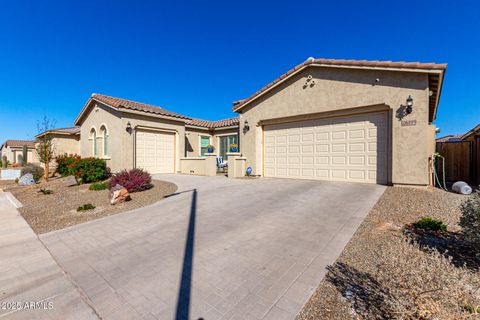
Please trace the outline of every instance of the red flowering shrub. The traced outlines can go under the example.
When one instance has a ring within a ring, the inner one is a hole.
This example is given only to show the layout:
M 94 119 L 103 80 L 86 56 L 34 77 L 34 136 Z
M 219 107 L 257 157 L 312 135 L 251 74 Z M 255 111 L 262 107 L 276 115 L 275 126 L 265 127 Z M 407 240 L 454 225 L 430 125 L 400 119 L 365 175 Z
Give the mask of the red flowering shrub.
M 73 167 L 74 170 L 74 174 L 78 181 L 82 183 L 88 183 L 100 181 L 106 179 L 108 176 L 108 172 L 105 160 L 97 158 L 89 157 L 91 158 L 82 158 L 76 161 Z
M 120 173 L 114 174 L 110 180 L 110 188 L 111 188 L 118 184 L 126 188 L 130 193 L 135 192 L 143 191 L 152 188 L 153 186 L 151 182 L 151 176 L 148 172 L 141 169 L 133 169 L 128 171 L 126 170 L 121 171 Z
M 75 166 L 77 163 L 81 158 L 79 155 L 75 154 L 71 154 L 67 155 L 65 152 L 65 154 L 57 156 L 56 158 L 57 166 L 56 171 L 62 176 L 68 176 L 75 175 Z

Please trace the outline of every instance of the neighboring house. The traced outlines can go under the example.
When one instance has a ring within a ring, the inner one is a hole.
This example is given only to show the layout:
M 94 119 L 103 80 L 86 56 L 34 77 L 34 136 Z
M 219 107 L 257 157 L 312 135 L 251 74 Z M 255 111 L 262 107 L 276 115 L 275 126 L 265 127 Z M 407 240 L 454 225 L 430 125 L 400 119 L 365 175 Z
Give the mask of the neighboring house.
M 319 59 L 310 58 L 248 98 L 234 103 L 233 110 L 241 114 L 241 120 L 240 151 L 255 174 L 269 177 L 363 182 L 400 185 L 416 185 L 423 186 L 432 184 L 431 159 L 435 151 L 435 121 L 446 64 Z
M 27 146 L 27 163 L 37 163 L 39 162 L 37 154 L 35 150 L 35 141 L 31 140 L 7 140 L 1 145 L 0 150 L 2 160 L 4 155 L 11 164 L 20 163 L 20 160 L 23 155 L 23 146 Z
M 479 124 L 473 128 L 466 133 L 461 137 L 463 141 L 468 141 L 471 143 L 472 149 L 472 181 L 478 185 L 480 185 L 480 124 Z
M 436 139 L 436 142 L 457 142 L 462 141 L 462 135 L 446 135 L 448 136 L 441 137 Z
M 105 159 L 109 167 L 114 172 L 135 167 L 143 168 L 152 173 L 172 173 L 180 171 L 180 158 L 204 156 L 207 144 L 215 145 L 218 153 L 224 155 L 229 143 L 236 143 L 238 139 L 238 118 L 234 118 L 217 121 L 210 121 L 195 119 L 152 105 L 98 94 L 93 94 L 79 114 L 74 124 L 80 127 L 80 153 L 82 157 L 93 156 Z
M 41 133 L 36 136 L 37 139 L 40 139 L 46 135 L 48 135 L 52 142 L 54 151 L 54 157 L 64 154 L 80 154 L 80 127 L 68 127 L 66 128 L 58 128 L 49 130 Z M 50 164 L 51 167 L 57 166 L 54 159 Z

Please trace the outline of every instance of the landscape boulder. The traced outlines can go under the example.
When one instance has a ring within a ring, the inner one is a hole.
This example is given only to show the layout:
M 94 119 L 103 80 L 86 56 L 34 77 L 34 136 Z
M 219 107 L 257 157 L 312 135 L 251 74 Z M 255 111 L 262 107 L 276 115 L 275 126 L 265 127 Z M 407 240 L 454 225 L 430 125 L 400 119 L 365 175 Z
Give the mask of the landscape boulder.
M 20 177 L 20 178 L 18 182 L 19 185 L 22 186 L 27 186 L 34 185 L 36 184 L 34 179 L 32 173 L 27 173 Z
M 118 184 L 116 185 L 110 189 L 109 195 L 110 203 L 113 205 L 127 201 L 131 201 L 131 198 L 127 189 L 122 186 Z
M 74 186 L 78 184 L 76 179 L 75 176 L 69 176 L 67 177 L 66 177 L 65 181 L 65 185 L 68 187 Z

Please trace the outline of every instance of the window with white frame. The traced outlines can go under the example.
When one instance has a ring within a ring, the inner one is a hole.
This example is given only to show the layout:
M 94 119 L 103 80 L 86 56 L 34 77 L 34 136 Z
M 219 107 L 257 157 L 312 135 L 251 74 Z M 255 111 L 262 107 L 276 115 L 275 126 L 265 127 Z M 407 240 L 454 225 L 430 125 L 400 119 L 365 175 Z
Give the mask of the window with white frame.
M 201 136 L 200 139 L 200 156 L 205 156 L 205 155 L 208 151 L 208 146 L 210 143 L 210 137 L 208 136 Z
M 90 131 L 90 135 L 89 140 L 91 140 L 91 147 L 93 157 L 98 155 L 97 146 L 97 136 L 95 128 L 92 128 Z
M 101 147 L 102 145 L 102 156 L 108 156 L 109 150 L 109 136 L 108 131 L 105 125 L 103 125 L 100 129 L 100 133 L 102 142 Z

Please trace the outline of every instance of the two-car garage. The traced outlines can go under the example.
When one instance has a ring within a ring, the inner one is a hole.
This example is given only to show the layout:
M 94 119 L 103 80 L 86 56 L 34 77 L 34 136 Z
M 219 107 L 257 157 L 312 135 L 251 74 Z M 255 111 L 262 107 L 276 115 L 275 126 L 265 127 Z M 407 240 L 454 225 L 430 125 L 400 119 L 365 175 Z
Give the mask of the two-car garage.
M 369 114 L 277 124 L 263 126 L 263 173 L 265 177 L 343 181 L 349 181 L 386 184 L 388 172 L 387 167 L 388 125 L 386 112 L 378 112 Z

